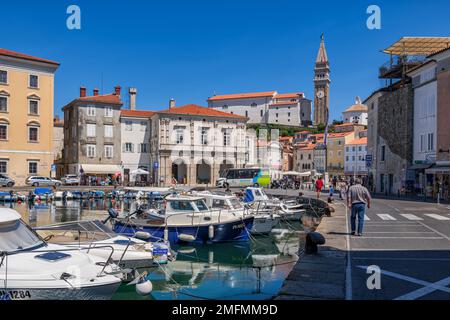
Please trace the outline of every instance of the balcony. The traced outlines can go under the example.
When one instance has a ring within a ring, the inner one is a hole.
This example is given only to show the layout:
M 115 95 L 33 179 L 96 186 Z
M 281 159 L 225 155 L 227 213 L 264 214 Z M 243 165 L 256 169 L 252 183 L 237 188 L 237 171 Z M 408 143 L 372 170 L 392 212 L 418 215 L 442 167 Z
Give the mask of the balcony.
M 391 60 L 382 65 L 379 69 L 379 79 L 402 79 L 404 75 L 411 70 L 421 65 L 426 61 L 426 57 L 422 56 L 392 56 Z

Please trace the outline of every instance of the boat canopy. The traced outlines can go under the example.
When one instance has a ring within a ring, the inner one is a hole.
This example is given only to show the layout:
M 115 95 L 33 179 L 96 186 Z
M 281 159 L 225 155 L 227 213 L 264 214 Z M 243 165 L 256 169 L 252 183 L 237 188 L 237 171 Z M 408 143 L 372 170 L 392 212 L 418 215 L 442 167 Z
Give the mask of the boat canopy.
M 51 225 L 37 227 L 33 230 L 44 231 L 79 231 L 86 232 L 109 233 L 113 233 L 111 229 L 108 228 L 105 224 L 98 220 L 88 220 L 84 221 L 77 221 L 62 223 L 55 224 Z
M 51 194 L 54 192 L 51 189 L 47 188 L 37 188 L 34 190 L 34 194 L 36 195 L 40 195 Z
M 19 220 L 21 219 L 21 215 L 16 211 L 12 209 L 8 208 L 1 208 L 0 211 L 0 224 L 4 223 L 8 223 Z

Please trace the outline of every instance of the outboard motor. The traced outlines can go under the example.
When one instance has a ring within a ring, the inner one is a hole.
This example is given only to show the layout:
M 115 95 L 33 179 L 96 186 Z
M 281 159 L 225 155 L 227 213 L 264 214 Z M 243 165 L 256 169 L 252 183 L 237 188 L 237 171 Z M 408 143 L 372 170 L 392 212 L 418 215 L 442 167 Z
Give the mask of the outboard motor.
M 105 225 L 109 220 L 113 219 L 115 219 L 119 216 L 118 215 L 117 211 L 113 208 L 109 208 L 108 210 L 108 214 L 109 214 L 108 218 L 106 218 L 103 222 Z

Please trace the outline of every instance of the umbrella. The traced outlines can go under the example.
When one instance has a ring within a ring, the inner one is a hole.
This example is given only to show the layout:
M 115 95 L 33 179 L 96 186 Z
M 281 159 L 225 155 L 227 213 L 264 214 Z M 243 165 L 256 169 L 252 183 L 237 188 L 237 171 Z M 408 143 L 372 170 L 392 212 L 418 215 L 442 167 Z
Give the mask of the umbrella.
M 138 169 L 131 171 L 131 174 L 134 175 L 147 175 L 151 174 L 147 171 L 142 169 Z

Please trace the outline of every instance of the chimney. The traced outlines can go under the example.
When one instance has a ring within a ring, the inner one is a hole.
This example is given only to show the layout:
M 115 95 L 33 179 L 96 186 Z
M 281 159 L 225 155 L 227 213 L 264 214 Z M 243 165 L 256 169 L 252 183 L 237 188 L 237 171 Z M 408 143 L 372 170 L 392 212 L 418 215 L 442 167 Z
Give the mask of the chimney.
M 86 97 L 86 87 L 82 87 L 84 86 L 80 87 L 80 97 Z
M 94 96 L 98 96 L 99 94 L 99 89 L 95 88 L 94 90 L 93 88 L 93 94 Z
M 173 99 L 170 99 L 169 104 L 169 109 L 171 109 L 175 107 L 176 103 L 175 99 L 171 98 Z
M 115 90 L 114 94 L 120 97 L 121 91 L 121 87 L 119 86 L 117 86 L 114 88 Z
M 130 110 L 135 110 L 136 108 L 136 101 L 137 89 L 135 88 L 129 88 L 129 97 L 130 101 L 129 102 Z

